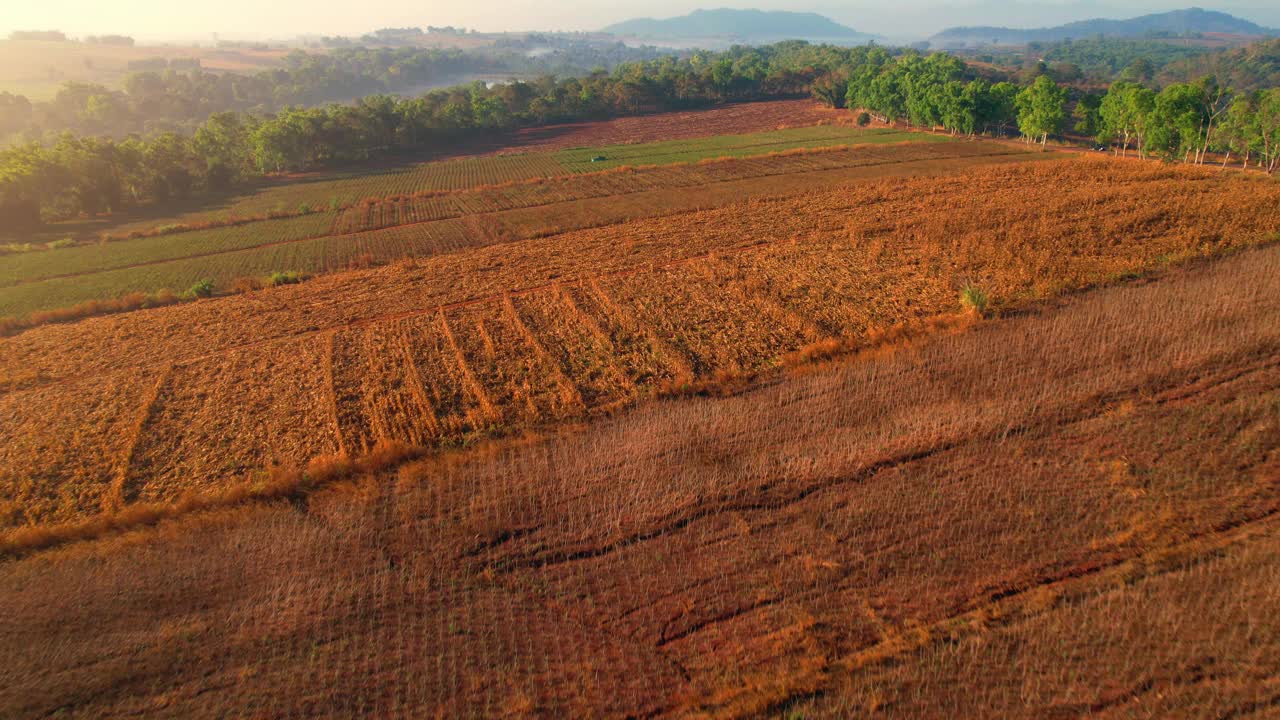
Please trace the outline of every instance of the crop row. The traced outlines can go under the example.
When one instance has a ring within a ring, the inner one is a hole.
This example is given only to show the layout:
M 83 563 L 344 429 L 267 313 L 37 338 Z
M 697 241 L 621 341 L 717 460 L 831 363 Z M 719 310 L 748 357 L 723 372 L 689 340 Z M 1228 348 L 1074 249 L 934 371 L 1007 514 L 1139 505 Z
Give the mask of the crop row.
M 336 217 L 335 213 L 316 213 L 291 218 L 266 220 L 234 226 L 193 231 L 129 240 L 77 246 L 41 252 L 12 255 L 0 261 L 0 288 L 57 277 L 83 274 L 243 249 L 319 236 L 326 233 Z M 9 311 L 0 305 L 0 315 Z
M 468 157 L 419 163 L 404 168 L 328 174 L 315 177 L 284 178 L 261 189 L 233 199 L 217 209 L 183 213 L 165 221 L 141 220 L 112 227 L 109 232 L 116 235 L 153 230 L 157 225 L 217 222 L 230 218 L 258 217 L 272 213 L 291 213 L 343 207 L 366 199 L 429 192 L 441 192 L 601 170 L 623 164 L 659 164 L 694 161 L 710 157 L 755 155 L 792 148 L 904 141 L 927 141 L 935 138 L 887 130 L 866 130 L 829 126 L 822 126 L 746 134 L 560 151 L 541 151 Z M 591 163 L 591 159 L 607 152 L 612 159 L 602 163 Z

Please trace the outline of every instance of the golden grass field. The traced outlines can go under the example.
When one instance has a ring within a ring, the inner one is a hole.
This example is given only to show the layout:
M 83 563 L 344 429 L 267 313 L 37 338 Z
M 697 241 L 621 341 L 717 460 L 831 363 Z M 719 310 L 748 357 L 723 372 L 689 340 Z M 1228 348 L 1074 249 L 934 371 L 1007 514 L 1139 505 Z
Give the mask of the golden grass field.
M 376 255 L 376 267 L 325 266 L 307 282 L 25 329 L 0 339 L 0 662 L 0 717 L 1188 717 L 1266 717 L 1280 709 L 1280 254 L 1280 184 L 1260 175 L 1081 154 L 1028 152 L 998 142 L 869 144 L 372 197 L 324 216 L 305 214 L 336 256 Z M 211 233 L 203 260 L 262 249 L 222 247 Z M 314 254 L 282 229 L 268 247 Z
M 686 398 L 655 404 L 574 431 L 422 461 L 286 502 L 217 510 L 0 564 L 0 646 L 9 660 L 0 671 L 0 706 L 7 716 L 214 716 L 545 717 L 702 716 L 875 717 L 1218 716 L 1274 707 L 1277 697 L 1277 448 L 1280 444 L 1279 250 L 1272 247 L 1164 275 L 1154 282 L 1094 291 L 1014 317 L 786 376 L 730 398 Z
M 10 389 L 0 399 L 9 421 L 0 436 L 6 525 L 72 520 L 137 501 L 172 501 L 193 490 L 217 490 L 273 465 L 301 466 L 321 455 L 360 455 L 384 440 L 434 447 L 454 445 L 498 432 L 595 414 L 664 390 L 775 367 L 786 354 L 821 343 L 956 311 L 959 288 L 972 283 L 1009 306 L 1274 237 L 1275 224 L 1256 208 L 1280 200 L 1280 187 L 1266 179 L 1095 158 L 1000 166 L 938 177 L 887 179 L 459 251 L 374 270 L 331 275 L 291 288 L 36 329 L 0 341 L 0 384 Z

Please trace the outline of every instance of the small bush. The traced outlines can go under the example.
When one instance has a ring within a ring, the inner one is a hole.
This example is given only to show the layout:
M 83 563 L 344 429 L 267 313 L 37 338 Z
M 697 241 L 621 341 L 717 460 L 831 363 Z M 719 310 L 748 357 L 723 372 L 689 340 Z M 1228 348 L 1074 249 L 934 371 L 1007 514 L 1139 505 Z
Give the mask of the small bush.
M 871 117 L 869 113 L 865 111 L 857 113 L 856 120 L 857 127 L 868 127 L 871 123 Z
M 57 249 L 76 246 L 78 243 L 72 238 L 68 237 L 47 243 L 46 246 L 49 249 Z
M 988 303 L 988 299 L 986 293 L 976 286 L 971 285 L 967 285 L 960 291 L 960 303 L 963 308 L 981 315 L 985 313 Z
M 305 274 L 294 271 L 280 272 L 278 271 L 271 274 L 267 279 L 267 285 L 273 287 L 283 285 L 299 283 L 308 278 Z
M 202 279 L 190 287 L 186 293 L 189 297 L 196 298 L 207 298 L 212 296 L 214 291 L 214 282 L 210 279 Z

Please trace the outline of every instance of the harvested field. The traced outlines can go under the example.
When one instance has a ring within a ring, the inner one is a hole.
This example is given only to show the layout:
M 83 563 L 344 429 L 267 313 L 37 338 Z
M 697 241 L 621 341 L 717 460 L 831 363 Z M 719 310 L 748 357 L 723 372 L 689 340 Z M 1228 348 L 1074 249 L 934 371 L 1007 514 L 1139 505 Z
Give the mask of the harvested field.
M 55 276 L 0 288 L 0 313 L 15 315 L 138 291 L 181 290 L 206 277 L 225 291 L 237 278 L 287 269 L 315 273 L 431 255 L 637 219 L 718 206 L 738 200 L 811 190 L 854 179 L 947 172 L 990 163 L 1036 161 L 1054 157 L 1012 148 L 975 143 L 872 146 L 664 168 L 653 168 L 531 182 L 490 189 L 367 202 L 337 214 L 325 213 L 224 228 L 37 253 L 14 267 Z M 68 274 L 60 270 L 64 265 L 80 271 Z M 126 251 L 115 255 L 117 244 Z
M 776 181 L 774 194 L 809 185 L 811 174 L 853 167 L 880 167 L 893 174 L 893 165 L 934 160 L 995 158 L 1026 160 L 1025 153 L 971 143 L 926 144 L 922 143 L 898 143 L 879 146 L 874 144 L 814 149 L 738 159 L 654 167 L 628 167 L 586 175 L 544 179 L 502 187 L 417 196 L 393 196 L 379 200 L 368 200 L 343 211 L 333 226 L 334 233 L 356 232 L 384 227 L 428 222 L 473 214 L 490 214 L 508 210 L 540 207 L 579 200 L 630 195 L 666 189 L 693 188 L 753 178 L 777 178 L 801 173 L 805 176 Z M 666 202 L 655 205 L 655 214 L 681 209 Z M 819 180 L 839 179 L 819 174 Z
M 208 717 L 257 713 L 350 716 L 734 717 L 764 714 L 1037 717 L 1090 714 L 1210 717 L 1239 715 L 1274 706 L 1280 477 L 1279 248 L 1269 247 L 1171 274 L 1155 282 L 1095 291 L 1041 311 L 854 362 L 836 363 L 725 399 L 696 398 L 653 404 L 574 432 L 426 461 L 292 504 L 256 505 L 200 515 L 124 536 L 0 563 L 1 714 Z M 503 310 L 475 310 L 459 322 L 501 323 Z M 1127 165 L 1111 180 L 1139 186 Z
M 1278 219 L 1260 210 L 1280 202 L 1280 186 L 1264 178 L 1093 157 L 985 168 L 943 177 L 891 179 L 441 255 L 390 268 L 319 278 L 302 286 L 33 330 L 0 342 L 0 385 L 10 426 L 29 428 L 0 444 L 0 484 L 24 511 L 19 523 L 83 518 L 90 503 L 74 501 L 116 481 L 106 468 L 84 473 L 56 454 L 118 419 L 94 414 L 91 427 L 42 421 L 48 406 L 80 406 L 80 381 L 175 368 L 155 403 L 146 384 L 118 396 L 119 417 L 137 419 L 139 407 L 157 406 L 142 426 L 124 483 L 140 498 L 168 500 L 194 483 L 210 489 L 239 481 L 254 455 L 298 466 L 331 447 L 355 454 L 382 441 L 448 446 L 489 434 L 612 410 L 644 394 L 775 368 L 788 352 L 956 311 L 959 288 L 975 283 L 1005 308 L 1274 238 Z M 226 401 L 206 388 L 228 383 Z M 28 478 L 42 466 L 38 493 Z M 200 327 L 199 343 L 180 328 Z M 233 448 L 211 457 L 209 446 Z

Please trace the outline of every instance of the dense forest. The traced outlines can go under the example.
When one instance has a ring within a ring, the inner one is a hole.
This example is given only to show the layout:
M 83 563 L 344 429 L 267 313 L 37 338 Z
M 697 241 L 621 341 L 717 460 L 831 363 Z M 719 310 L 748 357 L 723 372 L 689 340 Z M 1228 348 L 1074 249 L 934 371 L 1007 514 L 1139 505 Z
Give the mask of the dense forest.
M 1280 39 L 1272 39 L 1233 49 L 1188 58 L 1169 64 L 1161 69 L 1158 80 L 1162 82 L 1184 82 L 1207 75 L 1213 75 L 1227 85 L 1240 90 L 1256 90 L 1280 87 Z

